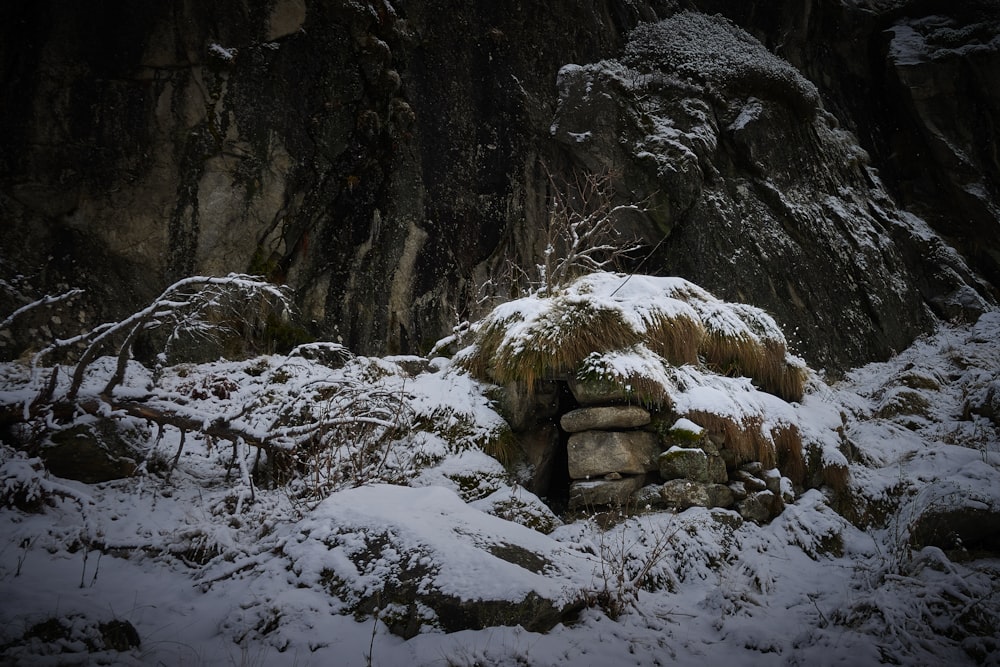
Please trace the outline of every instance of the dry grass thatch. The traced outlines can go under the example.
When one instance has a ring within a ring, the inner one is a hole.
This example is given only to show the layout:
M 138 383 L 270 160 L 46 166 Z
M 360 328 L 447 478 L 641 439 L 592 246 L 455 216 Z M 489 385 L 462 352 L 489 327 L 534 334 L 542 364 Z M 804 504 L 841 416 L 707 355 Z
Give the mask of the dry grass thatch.
M 714 434 L 723 436 L 725 443 L 725 447 L 734 453 L 737 465 L 757 460 L 767 469 L 776 467 L 777 461 L 775 446 L 771 440 L 762 430 L 762 419 L 757 416 L 750 416 L 740 420 L 702 410 L 691 410 L 684 416 Z
M 804 364 L 788 355 L 785 339 L 774 320 L 763 311 L 750 305 L 723 303 L 700 288 L 685 281 L 636 277 L 634 292 L 617 298 L 599 291 L 605 284 L 592 276 L 583 278 L 558 295 L 518 306 L 497 308 L 481 323 L 475 347 L 456 361 L 476 376 L 500 383 L 519 382 L 532 386 L 537 379 L 562 377 L 580 370 L 579 364 L 591 354 L 623 350 L 641 343 L 672 365 L 704 363 L 716 373 L 750 377 L 762 390 L 792 402 L 802 400 L 807 374 Z M 642 376 L 621 378 L 636 385 L 643 384 Z M 658 393 L 650 386 L 650 394 Z
M 798 428 L 792 424 L 783 424 L 772 428 L 770 433 L 776 451 L 777 467 L 783 476 L 787 477 L 797 486 L 802 486 L 806 480 L 807 469 L 801 435 Z
M 624 394 L 630 402 L 661 410 L 673 407 L 674 401 L 673 396 L 674 384 L 666 374 L 662 359 L 647 349 L 636 346 L 635 350 L 625 351 L 632 363 L 615 364 L 617 353 L 603 354 L 590 354 L 580 363 L 576 375 L 578 382 L 593 383 L 602 388 L 613 387 L 625 388 Z
M 784 338 L 774 321 L 761 310 L 741 304 L 726 304 L 724 308 L 712 304 L 702 308 L 706 333 L 702 339 L 699 351 L 709 366 L 721 374 L 751 377 L 762 390 L 788 401 L 801 401 L 804 392 L 807 375 L 805 366 L 796 360 L 790 359 Z
M 849 471 L 847 465 L 833 464 L 827 464 L 822 469 L 822 479 L 824 484 L 832 489 L 835 493 L 840 494 L 846 493 L 848 489 L 849 477 Z
M 485 453 L 496 459 L 505 466 L 513 465 L 520 451 L 520 448 L 514 435 L 508 428 L 498 433 L 493 434 L 486 442 L 481 444 L 481 447 Z
M 487 322 L 474 353 L 459 360 L 460 364 L 475 375 L 484 378 L 488 377 L 499 383 L 522 382 L 532 387 L 536 380 L 551 377 L 561 377 L 575 372 L 584 358 L 594 352 L 606 352 L 638 343 L 641 336 L 623 318 L 620 312 L 607 308 L 598 308 L 584 300 L 560 300 L 554 301 L 546 317 L 520 325 L 525 328 L 515 337 L 504 336 L 511 321 Z
M 666 314 L 657 313 L 646 321 L 645 342 L 649 348 L 674 365 L 697 364 L 700 345 L 706 333 L 701 322 L 683 314 L 670 316 Z
M 725 447 L 734 453 L 737 465 L 753 461 L 759 461 L 765 469 L 778 468 L 782 475 L 789 478 L 796 486 L 804 485 L 807 473 L 807 468 L 801 436 L 798 428 L 793 424 L 782 424 L 772 427 L 767 433 L 763 428 L 763 419 L 758 416 L 746 416 L 741 421 L 732 417 L 701 410 L 691 410 L 685 416 L 714 434 L 721 435 L 725 440 Z

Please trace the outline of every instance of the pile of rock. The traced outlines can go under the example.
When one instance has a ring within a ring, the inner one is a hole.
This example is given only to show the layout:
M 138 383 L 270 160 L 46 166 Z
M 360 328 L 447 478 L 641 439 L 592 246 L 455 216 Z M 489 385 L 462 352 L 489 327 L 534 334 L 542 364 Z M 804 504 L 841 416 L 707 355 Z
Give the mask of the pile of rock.
M 620 396 L 596 394 L 570 381 L 573 396 L 585 406 L 563 414 L 559 421 L 562 430 L 569 434 L 567 445 L 568 472 L 571 479 L 569 498 L 569 509 L 585 509 L 605 506 L 664 507 L 683 509 L 696 506 L 734 508 L 747 520 L 765 523 L 782 511 L 784 504 L 795 499 L 791 482 L 775 469 L 765 470 L 759 462 L 736 466 L 721 437 L 714 436 L 690 420 L 677 418 L 668 429 L 654 426 L 665 418 L 639 406 L 619 404 Z
M 564 414 L 559 421 L 562 429 L 570 434 L 567 444 L 568 467 L 571 480 L 569 502 L 570 508 L 577 508 L 606 505 L 625 505 L 646 483 L 647 475 L 657 470 L 657 459 L 661 451 L 659 439 L 653 433 L 639 429 L 651 423 L 651 414 L 641 407 L 630 404 L 580 408 Z
M 782 511 L 785 503 L 794 501 L 794 490 L 790 480 L 781 476 L 777 469 L 766 469 L 757 461 L 736 467 L 720 438 L 711 436 L 701 427 L 686 419 L 678 419 L 667 432 L 665 439 L 666 450 L 658 456 L 658 469 L 662 483 L 642 489 L 643 504 L 659 505 L 682 509 L 694 506 L 736 508 L 744 519 L 762 523 L 771 519 Z

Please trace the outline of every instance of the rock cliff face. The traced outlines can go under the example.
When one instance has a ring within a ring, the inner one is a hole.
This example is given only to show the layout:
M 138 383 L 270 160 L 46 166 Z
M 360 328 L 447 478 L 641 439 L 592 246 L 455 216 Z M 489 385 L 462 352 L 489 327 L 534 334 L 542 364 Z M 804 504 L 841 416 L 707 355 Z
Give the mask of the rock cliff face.
M 195 273 L 253 272 L 290 285 L 314 335 L 340 340 L 360 353 L 420 352 L 475 310 L 479 287 L 509 256 L 527 264 L 539 255 L 552 181 L 575 170 L 613 170 L 619 200 L 653 202 L 647 215 L 628 221 L 629 230 L 655 250 L 641 270 L 686 276 L 728 299 L 741 299 L 769 309 L 788 331 L 798 327 L 799 350 L 813 364 L 835 370 L 898 350 L 929 325 L 931 309 L 941 316 L 971 316 L 992 296 L 958 255 L 896 201 L 927 220 L 987 278 L 997 284 L 997 61 L 996 14 L 988 5 L 939 19 L 933 3 L 809 3 L 745 3 L 730 18 L 802 70 L 803 78 L 734 25 L 698 14 L 678 14 L 683 3 L 632 1 L 473 3 L 461 8 L 434 0 L 335 2 L 277 0 L 65 3 L 46 0 L 1 8 L 0 211 L 3 221 L 1 313 L 39 294 L 79 285 L 89 290 L 72 318 L 48 323 L 56 332 L 119 315 L 180 277 Z M 730 37 L 754 62 L 731 62 L 738 78 L 683 50 L 706 42 L 698 31 Z M 664 51 L 654 28 L 630 29 L 661 18 L 692 31 L 691 40 Z M 858 135 L 888 184 L 884 189 L 866 155 L 838 121 Z
M 997 158 L 1000 75 L 1000 7 L 989 0 L 971 0 L 959 3 L 942 0 L 817 0 L 804 4 L 792 1 L 733 3 L 711 0 L 697 4 L 706 13 L 720 12 L 752 33 L 773 51 L 789 61 L 820 88 L 825 106 L 856 136 L 871 155 L 894 199 L 927 220 L 996 286 L 1000 275 L 1000 163 Z

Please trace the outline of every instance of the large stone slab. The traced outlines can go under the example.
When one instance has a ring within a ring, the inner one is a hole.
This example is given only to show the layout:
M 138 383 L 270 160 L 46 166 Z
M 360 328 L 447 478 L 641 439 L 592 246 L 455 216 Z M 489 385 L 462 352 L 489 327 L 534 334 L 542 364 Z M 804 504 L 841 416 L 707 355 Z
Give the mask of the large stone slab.
M 644 481 L 644 475 L 622 477 L 618 479 L 604 479 L 573 482 L 570 486 L 569 495 L 569 509 L 576 509 L 599 506 L 624 506 L 633 501 L 634 495 L 642 488 Z
M 585 431 L 570 436 L 567 447 L 569 474 L 572 479 L 584 479 L 603 476 L 615 472 L 625 474 L 642 474 L 657 470 L 657 458 L 660 452 L 659 439 L 653 434 L 641 431 L 622 432 L 610 431 Z
M 693 481 L 707 483 L 724 483 L 728 481 L 727 473 L 725 464 L 720 456 L 707 454 L 702 448 L 683 448 L 675 446 L 658 456 L 658 464 L 661 477 L 665 480 L 685 478 Z
M 650 423 L 651 417 L 650 413 L 641 406 L 607 406 L 580 408 L 564 414 L 559 422 L 564 431 L 573 433 L 591 430 L 610 430 L 634 428 L 644 426 Z
M 697 506 L 706 507 L 730 507 L 734 501 L 733 491 L 727 486 L 719 484 L 710 484 L 683 479 L 675 479 L 666 482 L 661 488 L 660 493 L 665 504 L 680 509 Z
M 613 403 L 627 403 L 631 397 L 629 392 L 623 385 L 607 381 L 591 379 L 581 380 L 572 376 L 567 383 L 575 399 L 582 405 L 589 405 Z

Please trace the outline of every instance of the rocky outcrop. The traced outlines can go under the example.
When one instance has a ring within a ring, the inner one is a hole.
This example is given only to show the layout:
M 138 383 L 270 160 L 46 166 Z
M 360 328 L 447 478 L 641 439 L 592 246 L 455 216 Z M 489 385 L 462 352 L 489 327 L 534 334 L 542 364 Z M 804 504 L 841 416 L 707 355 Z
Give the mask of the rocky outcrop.
M 820 89 L 826 107 L 860 140 L 893 197 L 905 208 L 919 214 L 955 246 L 975 269 L 986 275 L 995 290 L 1000 280 L 1000 189 L 1000 163 L 991 147 L 998 144 L 1000 29 L 1000 6 L 989 0 L 971 0 L 959 3 L 942 0 L 908 0 L 848 2 L 841 0 L 819 0 L 804 6 L 794 0 L 737 3 L 712 0 L 697 3 L 702 12 L 723 14 L 756 36 L 770 49 L 793 64 Z M 935 244 L 907 257 L 914 265 L 948 265 L 943 248 Z M 929 279 L 918 275 L 918 284 L 928 297 L 939 302 L 948 300 L 929 270 Z
M 186 274 L 248 271 L 291 286 L 311 334 L 369 354 L 422 352 L 480 305 L 480 288 L 511 260 L 531 267 L 541 255 L 552 187 L 580 169 L 614 169 L 619 199 L 650 202 L 649 213 L 619 223 L 657 251 L 644 262 L 644 272 L 680 274 L 727 298 L 765 306 L 789 332 L 798 329 L 798 349 L 812 365 L 836 370 L 897 351 L 928 326 L 926 302 L 943 315 L 970 317 L 981 309 L 983 288 L 946 244 L 894 207 L 852 137 L 816 104 L 820 98 L 860 136 L 897 195 L 939 228 L 985 271 L 994 260 L 996 160 L 976 137 L 995 137 L 996 101 L 987 19 L 952 16 L 956 30 L 904 11 L 864 13 L 863 3 L 817 2 L 793 11 L 780 3 L 698 3 L 705 11 L 726 11 L 808 75 L 804 79 L 732 26 L 703 16 L 690 42 L 696 61 L 647 50 L 627 32 L 641 22 L 675 16 L 675 2 L 474 3 L 459 9 L 438 0 L 350 2 L 292 0 L 204 3 L 110 1 L 93 7 L 43 0 L 0 7 L 0 127 L 0 209 L 5 225 L 0 313 L 6 314 L 40 295 L 79 286 L 88 292 L 70 306 L 0 335 L 0 355 L 15 356 L 42 336 L 64 336 L 129 311 Z M 934 57 L 914 63 L 896 56 L 918 34 Z M 882 105 L 863 114 L 869 89 L 886 90 Z M 847 31 L 823 30 L 837 10 L 849 18 Z M 728 35 L 737 48 L 713 52 L 713 36 Z M 618 57 L 620 70 L 587 65 Z M 838 94 L 858 82 L 872 85 L 855 95 Z M 830 44 L 839 68 L 818 57 Z M 973 103 L 949 107 L 951 90 Z M 897 115 L 911 120 L 886 133 Z M 726 60 L 749 52 L 754 62 Z
M 986 303 L 970 289 L 957 270 L 938 272 L 933 290 L 921 291 L 910 258 L 925 255 L 926 234 L 917 220 L 897 210 L 856 141 L 820 104 L 817 88 L 725 19 L 684 12 L 657 24 L 635 30 L 620 59 L 561 69 L 559 80 L 560 102 L 552 133 L 587 170 L 621 173 L 620 189 L 647 203 L 649 226 L 636 231 L 642 238 L 664 238 L 655 262 L 672 274 L 683 275 L 727 299 L 751 302 L 773 312 L 786 331 L 798 331 L 797 349 L 812 363 L 829 368 L 844 368 L 859 359 L 885 357 L 929 326 L 924 298 L 938 298 L 940 309 L 967 296 L 981 313 Z
M 523 244 L 524 226 L 535 226 L 543 208 L 547 178 L 534 172 L 550 120 L 553 75 L 564 61 L 595 58 L 615 47 L 624 29 L 654 15 L 645 2 L 633 9 L 600 0 L 583 4 L 528 3 L 515 10 L 476 4 L 458 10 L 446 3 L 334 2 L 252 0 L 246 3 L 108 2 L 94 8 L 47 1 L 0 7 L 4 143 L 0 147 L 0 205 L 5 223 L 3 312 L 63 285 L 87 287 L 89 296 L 66 326 L 103 321 L 147 300 L 176 278 L 195 273 L 252 272 L 294 286 L 302 315 L 316 335 L 368 353 L 423 351 L 454 324 L 454 311 L 466 308 L 474 269 L 502 244 Z
M 129 477 L 135 473 L 137 468 L 138 453 L 118 430 L 113 420 L 104 420 L 89 424 L 82 424 L 54 433 L 51 442 L 40 448 L 38 453 L 48 470 L 59 477 L 90 483 L 97 483 Z

